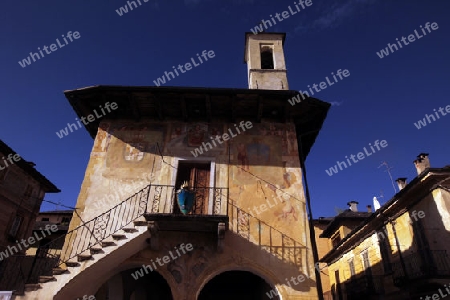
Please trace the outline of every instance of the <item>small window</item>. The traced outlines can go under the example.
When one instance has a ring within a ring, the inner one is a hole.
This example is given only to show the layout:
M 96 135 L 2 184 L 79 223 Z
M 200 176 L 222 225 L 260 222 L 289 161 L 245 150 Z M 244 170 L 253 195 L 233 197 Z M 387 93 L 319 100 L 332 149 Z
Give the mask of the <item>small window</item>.
M 349 267 L 351 276 L 354 276 L 356 274 L 355 270 L 354 261 L 352 258 L 348 263 L 349 263 Z
M 339 232 L 337 233 L 331 237 L 332 246 L 333 248 L 338 247 L 336 246 L 340 243 L 341 239 Z
M 362 253 L 362 255 L 363 265 L 365 274 L 368 276 L 370 276 L 372 275 L 371 268 L 370 260 L 368 255 L 368 251 L 367 250 Z
M 10 237 L 16 238 L 14 237 L 16 237 L 23 220 L 23 217 L 18 215 L 17 214 L 14 218 L 14 219 L 10 228 L 9 233 Z
M 274 69 L 274 65 L 273 52 L 272 48 L 268 46 L 263 46 L 261 49 L 261 69 Z
M 69 217 L 63 217 L 61 223 L 61 225 L 69 225 L 69 224 L 71 220 L 71 218 Z
M 48 222 L 49 220 L 49 218 L 42 218 L 41 221 L 45 221 Z

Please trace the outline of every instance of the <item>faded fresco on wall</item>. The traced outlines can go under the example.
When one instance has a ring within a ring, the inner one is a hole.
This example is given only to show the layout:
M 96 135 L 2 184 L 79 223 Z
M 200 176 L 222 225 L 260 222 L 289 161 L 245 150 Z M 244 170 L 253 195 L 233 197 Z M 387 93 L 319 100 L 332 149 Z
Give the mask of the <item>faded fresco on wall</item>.
M 192 155 L 190 151 L 203 146 L 203 143 L 211 143 L 212 138 L 216 137 L 217 135 L 221 136 L 224 132 L 224 124 L 204 123 L 180 123 L 178 122 L 171 125 L 171 131 L 165 149 L 169 153 L 175 154 Z M 207 151 L 204 151 L 211 153 L 207 156 L 221 154 L 226 151 L 226 142 L 222 144 L 216 143 L 217 144 Z
M 238 135 L 232 139 L 230 150 L 232 154 L 231 164 L 233 165 L 231 177 L 236 183 L 243 184 L 255 183 L 255 178 L 252 174 L 266 178 L 267 181 L 277 184 L 282 184 L 282 170 L 279 168 L 282 167 L 282 162 L 281 137 L 269 136 L 265 137 L 249 135 Z
M 158 149 L 158 145 L 162 148 L 164 137 L 164 127 L 160 125 L 155 125 L 127 126 L 125 125 L 113 131 L 106 158 L 106 169 L 103 175 L 107 177 L 111 176 L 119 178 L 124 176 L 132 178 L 139 178 L 144 169 L 150 170 L 155 161 L 155 157 L 159 157 Z

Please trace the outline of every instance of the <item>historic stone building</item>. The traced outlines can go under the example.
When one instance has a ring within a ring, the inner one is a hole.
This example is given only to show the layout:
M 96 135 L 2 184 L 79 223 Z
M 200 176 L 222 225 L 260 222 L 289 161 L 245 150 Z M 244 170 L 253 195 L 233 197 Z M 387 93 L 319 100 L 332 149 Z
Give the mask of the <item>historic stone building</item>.
M 337 216 L 321 234 L 321 238 L 327 238 L 332 249 L 322 257 L 321 261 L 327 264 L 333 299 L 418 299 L 440 299 L 449 294 L 446 290 L 450 281 L 450 261 L 448 253 L 450 242 L 450 166 L 442 168 L 431 168 L 427 154 L 421 153 L 415 161 L 418 176 L 406 185 L 406 177 L 397 180 L 400 190 L 394 197 L 374 212 L 358 212 L 354 201 L 352 209 Z
M 44 176 L 34 168 L 35 164 L 24 159 L 4 142 L 0 139 L 0 255 L 0 290 L 10 290 L 19 283 L 23 285 L 26 279 L 20 271 L 17 266 L 23 261 L 25 252 L 27 247 L 36 243 L 32 236 L 33 229 L 41 204 L 46 193 L 57 193 L 61 191 Z
M 94 140 L 92 151 L 76 206 L 81 212 L 81 218 L 74 216 L 53 276 L 42 276 L 40 285 L 29 285 L 27 294 L 17 299 L 74 299 L 95 295 L 96 299 L 186 299 L 314 299 L 318 298 L 301 167 L 319 132 L 330 105 L 315 98 L 308 98 L 293 106 L 287 101 L 300 94 L 288 89 L 283 47 L 285 33 L 246 33 L 245 62 L 248 66 L 249 89 L 157 87 L 96 86 L 64 92 L 79 118 L 105 111 L 104 115 L 85 125 Z M 189 209 L 189 202 L 184 207 L 176 201 L 181 184 L 186 181 L 195 192 L 195 202 L 187 215 L 179 211 Z

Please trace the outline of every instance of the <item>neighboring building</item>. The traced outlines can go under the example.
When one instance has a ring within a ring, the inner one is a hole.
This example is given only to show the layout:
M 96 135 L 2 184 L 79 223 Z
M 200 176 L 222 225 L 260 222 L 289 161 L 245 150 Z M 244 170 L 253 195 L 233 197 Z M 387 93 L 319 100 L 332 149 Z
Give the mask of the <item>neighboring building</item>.
M 40 212 L 38 216 L 33 230 L 33 234 L 40 234 L 43 228 L 53 225 L 57 225 L 57 230 L 53 231 L 50 231 L 51 234 L 44 236 L 46 237 L 26 250 L 26 255 L 35 255 L 39 247 L 40 249 L 45 248 L 47 244 L 58 239 L 61 241 L 55 248 L 61 250 L 64 243 L 64 237 L 68 231 L 70 222 L 74 211 L 72 210 L 56 210 L 52 211 Z
M 300 158 L 304 162 L 320 130 L 330 105 L 315 98 L 308 98 L 293 106 L 287 100 L 300 96 L 298 92 L 288 90 L 283 48 L 285 33 L 247 33 L 245 52 L 250 89 L 99 86 L 64 92 L 79 118 L 101 111 L 106 113 L 85 126 L 95 141 L 76 206 L 81 214 L 73 217 L 54 277 L 43 277 L 40 286 L 16 299 L 75 299 L 84 295 L 95 295 L 96 299 L 182 299 L 187 300 L 220 299 L 281 299 L 309 299 L 318 299 Z M 196 192 L 194 207 L 188 215 L 181 214 L 176 195 L 185 180 Z
M 321 258 L 330 251 L 332 247 L 328 240 L 323 238 L 318 238 L 322 233 L 334 219 L 331 217 L 329 218 L 321 217 L 312 221 L 314 228 L 315 234 L 318 253 L 318 257 Z M 319 263 L 319 268 L 321 276 L 321 281 L 324 299 L 325 300 L 332 300 L 329 276 L 328 269 L 328 265 L 325 263 Z
M 450 284 L 450 262 L 448 254 L 450 242 L 450 166 L 442 168 L 430 168 L 428 154 L 421 153 L 415 161 L 418 176 L 407 185 L 404 177 L 397 180 L 400 190 L 394 197 L 368 217 L 353 222 L 364 221 L 350 232 L 345 227 L 343 218 L 338 222 L 331 222 L 328 228 L 322 233 L 322 237 L 328 238 L 333 249 L 322 257 L 321 261 L 327 263 L 329 267 L 331 289 L 335 299 L 429 299 L 439 297 L 439 290 L 445 292 L 445 284 Z M 338 241 L 334 238 L 336 234 L 342 239 Z
M 0 290 L 6 290 L 15 283 L 4 281 L 10 277 L 17 277 L 9 272 L 9 266 L 13 266 L 16 270 L 18 265 L 13 262 L 11 257 L 15 255 L 24 255 L 26 247 L 19 243 L 23 240 L 27 241 L 31 237 L 36 218 L 38 214 L 43 199 L 46 193 L 57 193 L 61 191 L 51 182 L 34 168 L 35 164 L 31 162 L 26 161 L 0 139 L 0 248 Z M 10 260 L 8 264 L 5 261 Z

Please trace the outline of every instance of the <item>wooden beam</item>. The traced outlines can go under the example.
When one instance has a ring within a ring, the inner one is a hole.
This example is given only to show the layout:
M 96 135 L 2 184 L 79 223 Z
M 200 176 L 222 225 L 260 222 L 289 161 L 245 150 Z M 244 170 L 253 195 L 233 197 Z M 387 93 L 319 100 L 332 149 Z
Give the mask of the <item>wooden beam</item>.
M 185 122 L 189 121 L 188 120 L 188 116 L 186 104 L 185 100 L 184 95 L 181 95 L 181 105 L 182 113 L 184 121 Z
M 208 122 L 209 123 L 210 123 L 212 118 L 211 105 L 210 95 L 209 94 L 205 95 L 205 99 L 206 113 L 206 114 Z
M 161 121 L 164 120 L 163 109 L 163 105 L 160 98 L 155 96 L 153 96 L 152 99 L 154 101 L 156 108 L 156 112 L 157 110 L 158 117 Z
M 290 107 L 293 107 L 289 104 L 290 103 L 286 101 L 285 105 L 284 106 L 284 111 L 283 116 L 284 114 L 284 119 L 285 123 L 286 123 L 290 122 L 290 118 L 289 111 Z
M 138 104 L 136 98 L 130 93 L 129 92 L 127 97 L 131 107 L 133 116 L 136 122 L 140 121 L 141 117 L 138 107 Z
M 257 110 L 257 122 L 260 123 L 261 123 L 262 116 L 263 112 L 263 106 L 262 99 L 259 95 L 258 99 Z
M 237 98 L 234 94 L 231 98 L 231 123 L 235 123 L 236 122 L 237 114 Z

